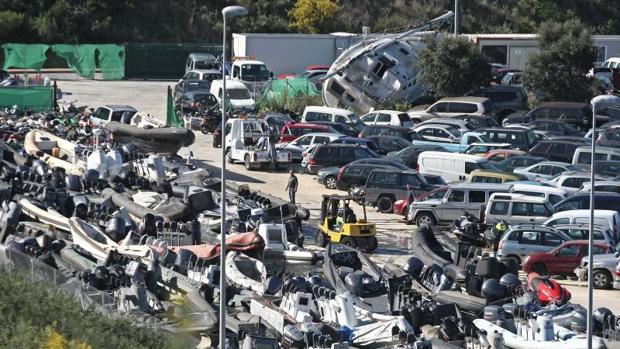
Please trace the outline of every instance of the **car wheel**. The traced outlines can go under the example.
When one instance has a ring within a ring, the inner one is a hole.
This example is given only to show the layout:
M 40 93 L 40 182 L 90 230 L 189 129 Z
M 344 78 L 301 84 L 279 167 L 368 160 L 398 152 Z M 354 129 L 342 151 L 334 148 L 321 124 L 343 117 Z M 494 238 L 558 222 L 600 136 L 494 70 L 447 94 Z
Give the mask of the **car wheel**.
M 531 268 L 532 271 L 537 273 L 542 276 L 547 275 L 547 271 L 548 273 L 546 266 L 542 263 L 535 263 Z
M 340 242 L 344 245 L 354 248 L 356 248 L 357 245 L 354 239 L 348 236 L 344 236 L 346 237 L 342 237 Z
M 607 289 L 611 287 L 612 279 L 611 274 L 606 270 L 596 270 L 593 275 L 593 284 L 595 288 L 600 289 Z
M 232 157 L 231 151 L 229 148 L 226 152 L 226 160 L 228 164 L 233 164 L 234 162 L 234 161 Z
M 394 204 L 391 198 L 386 196 L 385 196 L 378 198 L 377 204 L 377 208 L 380 212 L 385 213 L 392 213 Z
M 327 245 L 327 238 L 325 234 L 320 230 L 316 230 L 318 231 L 315 234 L 315 242 L 317 246 L 324 247 Z
M 336 189 L 336 178 L 333 176 L 327 176 L 324 180 L 324 186 L 329 189 Z
M 244 164 L 246 169 L 248 170 L 252 170 L 252 166 L 250 161 L 250 157 L 249 154 L 246 154 L 244 158 Z
M 349 185 L 347 189 L 348 193 L 348 194 L 352 196 L 354 191 L 359 187 L 357 184 L 352 184 L 350 185 Z
M 516 265 L 518 269 L 521 265 L 521 263 L 519 257 L 512 255 L 507 257 L 503 259 L 508 260 L 512 260 L 513 262 L 514 260 L 513 265 Z
M 421 225 L 425 224 L 431 227 L 436 224 L 435 218 L 429 213 L 422 213 L 417 217 L 416 222 L 417 226 L 421 226 Z
M 366 253 L 370 253 L 374 252 L 377 248 L 378 246 L 378 242 L 377 238 L 373 236 L 369 238 L 368 246 L 366 248 L 364 252 Z

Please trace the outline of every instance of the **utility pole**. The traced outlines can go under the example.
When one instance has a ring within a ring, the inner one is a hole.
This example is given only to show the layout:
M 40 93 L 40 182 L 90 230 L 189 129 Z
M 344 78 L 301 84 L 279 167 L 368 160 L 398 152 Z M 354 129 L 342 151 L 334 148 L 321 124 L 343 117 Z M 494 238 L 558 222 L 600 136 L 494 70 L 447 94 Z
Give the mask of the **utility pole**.
M 455 36 L 459 34 L 459 0 L 455 0 L 454 19 L 454 32 Z

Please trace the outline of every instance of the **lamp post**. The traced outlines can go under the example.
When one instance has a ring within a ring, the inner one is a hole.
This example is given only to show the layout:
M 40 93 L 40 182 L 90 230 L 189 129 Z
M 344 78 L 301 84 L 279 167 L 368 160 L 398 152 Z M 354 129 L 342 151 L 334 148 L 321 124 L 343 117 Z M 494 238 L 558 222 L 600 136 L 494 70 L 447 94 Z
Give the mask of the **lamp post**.
M 226 346 L 226 280 L 225 266 L 226 260 L 226 179 L 225 175 L 226 165 L 226 137 L 225 133 L 226 117 L 226 99 L 227 97 L 225 65 L 226 67 L 226 21 L 227 17 L 235 17 L 247 14 L 247 9 L 240 6 L 229 6 L 222 9 L 223 21 L 222 69 L 222 95 L 221 99 L 222 103 L 222 138 L 221 142 L 222 152 L 221 177 L 221 222 L 220 231 L 221 242 L 220 265 L 220 278 L 219 282 L 220 288 L 219 328 L 219 344 L 222 349 Z

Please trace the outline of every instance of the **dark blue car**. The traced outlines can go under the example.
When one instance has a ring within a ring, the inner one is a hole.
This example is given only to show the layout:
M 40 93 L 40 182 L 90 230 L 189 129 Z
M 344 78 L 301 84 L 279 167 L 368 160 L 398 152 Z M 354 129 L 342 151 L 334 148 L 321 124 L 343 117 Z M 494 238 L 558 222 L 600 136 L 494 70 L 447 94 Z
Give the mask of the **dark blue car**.
M 556 212 L 579 209 L 589 209 L 590 205 L 590 193 L 581 193 L 567 198 L 557 203 L 554 207 Z M 614 193 L 595 193 L 594 199 L 595 205 L 594 209 L 617 210 L 620 214 L 620 194 Z
M 333 144 L 354 144 L 362 146 L 365 146 L 370 149 L 376 152 L 377 152 L 378 148 L 376 143 L 374 141 L 367 139 L 363 138 L 347 137 L 342 137 L 330 142 Z

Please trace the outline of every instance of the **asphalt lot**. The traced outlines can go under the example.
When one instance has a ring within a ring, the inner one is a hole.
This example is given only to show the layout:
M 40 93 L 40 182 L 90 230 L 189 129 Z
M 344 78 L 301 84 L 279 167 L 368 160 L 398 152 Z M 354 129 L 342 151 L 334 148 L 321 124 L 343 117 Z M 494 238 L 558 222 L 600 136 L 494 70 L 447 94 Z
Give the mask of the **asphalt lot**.
M 72 74 L 54 76 L 58 79 L 58 87 L 65 93 L 64 100 L 69 101 L 77 100 L 76 104 L 96 107 L 105 104 L 126 104 L 165 120 L 166 106 L 166 87 L 175 85 L 176 81 L 103 81 L 78 79 Z M 373 208 L 367 208 L 368 220 L 377 224 L 379 247 L 371 258 L 381 264 L 387 262 L 402 264 L 410 253 L 411 235 L 415 227 L 404 224 L 399 216 L 377 213 Z M 241 184 L 246 183 L 253 189 L 262 191 L 281 198 L 287 198 L 286 186 L 288 175 L 286 171 L 276 172 L 248 171 L 240 164 L 226 165 L 227 178 Z M 186 156 L 188 151 L 191 150 L 197 162 L 215 176 L 220 176 L 222 162 L 221 149 L 214 149 L 211 144 L 211 136 L 196 132 L 196 142 L 187 150 L 181 150 L 180 155 Z M 297 203 L 311 210 L 310 225 L 316 225 L 320 211 L 321 195 L 333 192 L 318 184 L 310 174 L 298 174 L 300 186 L 297 195 Z M 620 290 L 594 290 L 594 307 L 608 307 L 616 314 L 620 314 Z M 572 301 L 587 306 L 587 289 L 576 282 L 564 282 L 566 286 L 572 294 Z M 312 245 L 312 228 L 306 230 L 308 245 Z M 356 215 L 360 216 L 361 208 L 355 207 Z

